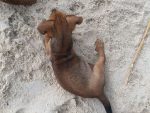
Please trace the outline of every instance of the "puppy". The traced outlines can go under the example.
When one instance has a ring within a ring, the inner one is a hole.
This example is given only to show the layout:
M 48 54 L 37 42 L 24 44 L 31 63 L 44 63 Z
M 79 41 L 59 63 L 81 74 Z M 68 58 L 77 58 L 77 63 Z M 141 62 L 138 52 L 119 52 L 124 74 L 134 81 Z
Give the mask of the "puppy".
M 0 0 L 1 1 L 2 1 L 9 4 L 18 5 L 31 5 L 37 2 L 37 0 Z
M 104 69 L 105 61 L 104 44 L 102 41 L 98 40 L 95 42 L 96 48 L 94 49 L 98 52 L 99 56 L 99 57 L 95 65 L 91 65 L 82 59 L 75 53 L 73 49 L 72 32 L 77 24 L 81 24 L 83 20 L 82 17 L 77 16 L 73 15 L 66 15 L 66 14 L 55 9 L 53 9 L 51 14 L 48 20 L 44 20 L 39 24 L 38 29 L 41 34 L 45 35 L 44 42 L 45 48 L 47 53 L 50 57 L 55 75 L 59 83 L 63 88 L 72 93 L 86 98 L 98 98 L 103 104 L 107 113 L 112 113 L 110 103 L 106 97 L 104 93 Z

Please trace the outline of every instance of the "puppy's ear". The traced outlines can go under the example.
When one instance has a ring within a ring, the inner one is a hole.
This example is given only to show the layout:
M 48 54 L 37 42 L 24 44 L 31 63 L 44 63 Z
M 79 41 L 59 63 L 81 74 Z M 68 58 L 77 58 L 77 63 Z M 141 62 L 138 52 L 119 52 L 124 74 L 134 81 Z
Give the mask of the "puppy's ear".
M 48 32 L 52 32 L 54 27 L 54 25 L 52 21 L 49 21 L 43 20 L 38 26 L 37 28 L 40 33 L 44 35 L 45 34 Z
M 82 17 L 73 15 L 68 15 L 67 14 L 66 19 L 69 25 L 69 27 L 71 30 L 72 32 L 75 28 L 77 23 L 78 25 L 82 23 L 83 19 Z

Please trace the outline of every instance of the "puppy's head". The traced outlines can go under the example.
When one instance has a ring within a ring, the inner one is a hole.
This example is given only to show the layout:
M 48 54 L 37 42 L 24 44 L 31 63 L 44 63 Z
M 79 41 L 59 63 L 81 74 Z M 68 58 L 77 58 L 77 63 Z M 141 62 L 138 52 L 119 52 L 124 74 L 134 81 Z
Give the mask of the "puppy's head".
M 66 14 L 55 9 L 53 9 L 51 14 L 48 20 L 43 20 L 38 26 L 38 28 L 37 28 L 40 33 L 44 35 L 45 34 L 47 34 L 50 38 L 57 37 L 58 33 L 60 35 L 62 35 L 62 33 L 67 32 L 65 33 L 69 32 L 73 33 L 72 32 L 75 28 L 77 24 L 81 24 L 83 20 L 83 18 L 79 16 L 71 15 L 66 15 Z

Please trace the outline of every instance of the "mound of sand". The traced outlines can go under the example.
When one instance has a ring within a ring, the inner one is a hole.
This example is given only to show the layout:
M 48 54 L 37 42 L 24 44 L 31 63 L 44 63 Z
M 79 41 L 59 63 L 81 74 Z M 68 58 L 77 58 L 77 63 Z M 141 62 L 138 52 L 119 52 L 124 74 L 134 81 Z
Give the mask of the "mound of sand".
M 113 113 L 150 113 L 150 46 L 150 35 L 148 38 L 132 73 L 128 86 L 124 87 L 124 83 L 125 73 L 132 59 L 134 52 L 143 33 L 146 25 L 150 16 L 150 0 L 39 0 L 36 4 L 28 7 L 20 6 L 13 6 L 0 2 L 0 113 L 106 113 L 101 103 L 96 99 L 85 99 L 71 94 L 63 90 L 56 81 L 50 62 L 44 53 L 44 47 L 42 41 L 42 37 L 36 29 L 37 25 L 44 18 L 48 18 L 52 8 L 57 8 L 66 12 L 69 14 L 75 14 L 83 16 L 84 22 L 73 32 L 74 44 L 74 48 L 78 54 L 89 62 L 94 63 L 97 58 L 96 54 L 94 51 L 94 43 L 97 38 L 102 39 L 105 43 L 105 50 L 107 59 L 106 66 L 106 93 L 112 105 Z

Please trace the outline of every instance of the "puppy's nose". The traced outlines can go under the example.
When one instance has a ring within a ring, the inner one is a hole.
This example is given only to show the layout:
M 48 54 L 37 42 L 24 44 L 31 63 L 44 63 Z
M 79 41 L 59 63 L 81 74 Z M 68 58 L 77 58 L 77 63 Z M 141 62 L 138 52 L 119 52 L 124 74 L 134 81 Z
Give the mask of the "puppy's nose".
M 53 10 L 52 8 L 52 13 L 57 11 L 55 7 Z

